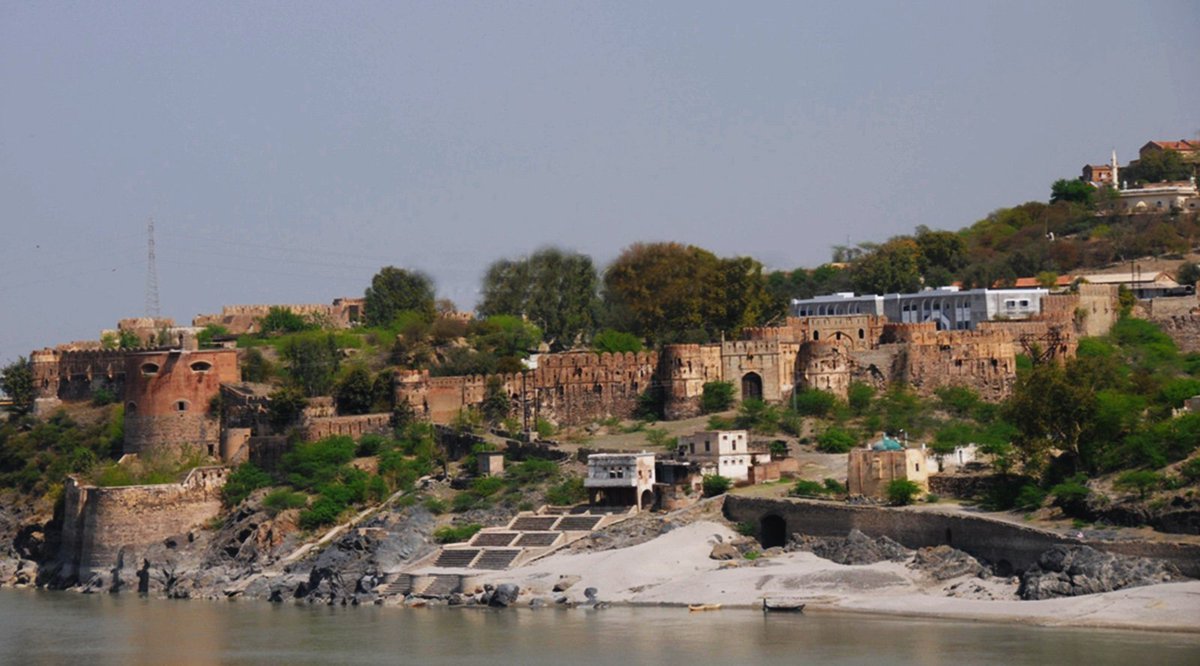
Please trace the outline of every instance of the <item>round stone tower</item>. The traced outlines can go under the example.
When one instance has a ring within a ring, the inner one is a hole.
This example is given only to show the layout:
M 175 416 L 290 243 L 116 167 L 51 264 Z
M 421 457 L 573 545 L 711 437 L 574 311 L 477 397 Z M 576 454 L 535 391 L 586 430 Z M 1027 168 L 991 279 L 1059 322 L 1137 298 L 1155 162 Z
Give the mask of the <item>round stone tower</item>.
M 850 382 L 850 358 L 844 346 L 833 342 L 809 341 L 801 346 L 797 361 L 798 384 L 803 388 L 828 391 L 844 399 L 846 399 Z
M 209 455 L 217 455 L 220 438 L 219 414 L 211 409 L 213 399 L 219 395 L 221 383 L 239 381 L 237 350 L 227 349 L 192 351 L 173 349 L 131 353 L 126 356 L 124 454 L 181 453 L 190 448 Z

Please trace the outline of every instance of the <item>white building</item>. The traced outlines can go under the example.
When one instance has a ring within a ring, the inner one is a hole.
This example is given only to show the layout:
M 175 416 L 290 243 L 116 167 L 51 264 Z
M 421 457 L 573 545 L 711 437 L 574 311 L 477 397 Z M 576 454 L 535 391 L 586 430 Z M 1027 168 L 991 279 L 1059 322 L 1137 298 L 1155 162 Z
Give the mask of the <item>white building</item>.
M 1115 211 L 1119 213 L 1135 213 L 1179 211 L 1194 212 L 1200 209 L 1200 193 L 1194 177 L 1190 181 L 1185 181 L 1148 184 L 1140 188 L 1124 189 L 1117 190 L 1117 199 L 1115 203 Z
M 953 452 L 946 454 L 938 454 L 923 444 L 921 448 L 926 457 L 926 469 L 932 471 L 944 471 L 957 469 L 968 463 L 976 461 L 978 454 L 978 446 L 972 443 L 956 447 Z
M 734 480 L 749 480 L 749 469 L 755 464 L 771 462 L 770 452 L 754 452 L 750 451 L 748 431 L 742 430 L 735 431 L 703 431 L 679 438 L 679 454 L 683 459 L 699 464 L 702 475 L 718 475 Z
M 796 317 L 829 316 L 864 314 L 885 316 L 892 322 L 907 323 L 936 322 L 938 330 L 974 330 L 980 321 L 1025 319 L 1041 313 L 1041 301 L 1050 291 L 1042 288 L 961 290 L 957 287 L 949 286 L 908 294 L 862 295 L 846 292 L 792 301 L 792 315 Z
M 588 456 L 588 469 L 584 484 L 589 496 L 589 502 L 596 506 L 635 506 L 640 510 L 649 509 L 654 505 L 655 457 L 653 453 L 644 452 L 624 454 L 592 454 Z

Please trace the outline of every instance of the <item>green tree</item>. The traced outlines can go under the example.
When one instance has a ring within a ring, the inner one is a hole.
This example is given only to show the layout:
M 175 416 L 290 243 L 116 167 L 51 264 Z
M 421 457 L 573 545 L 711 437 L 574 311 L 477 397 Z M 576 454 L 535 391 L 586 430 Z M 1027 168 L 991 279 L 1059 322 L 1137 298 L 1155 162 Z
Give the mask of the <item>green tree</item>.
M 1200 264 L 1193 262 L 1184 262 L 1179 265 L 1177 269 L 1177 282 L 1182 285 L 1194 285 L 1200 281 Z
M 885 494 L 888 500 L 889 504 L 897 506 L 905 506 L 913 503 L 916 497 L 920 496 L 921 490 L 919 485 L 911 480 L 903 479 L 894 479 L 885 486 Z
M 817 439 L 816 448 L 820 451 L 826 453 L 846 453 L 853 449 L 857 442 L 857 438 L 853 434 L 846 430 L 836 426 L 832 426 L 820 434 Z
M 1162 475 L 1148 470 L 1130 470 L 1120 475 L 1114 482 L 1114 487 L 1119 489 L 1136 491 L 1140 499 L 1144 500 L 1150 491 L 1161 487 L 1163 480 Z
M 214 337 L 225 336 L 230 335 L 227 328 L 218 324 L 209 324 L 196 335 L 199 347 L 204 348 L 212 347 Z
M 862 382 L 854 381 L 849 385 L 847 397 L 848 404 L 852 412 L 856 415 L 862 415 L 870 407 L 875 395 L 875 389 L 868 384 Z
M 118 333 L 118 340 L 117 345 L 119 349 L 126 350 L 138 349 L 143 347 L 143 342 L 136 333 L 130 330 L 120 330 Z
M 592 340 L 592 347 L 595 351 L 603 353 L 618 353 L 639 352 L 643 350 L 642 342 L 635 335 L 610 329 L 603 329 L 595 334 Z
M 726 493 L 732 486 L 732 480 L 726 477 L 718 475 L 705 475 L 702 479 L 702 489 L 704 497 L 714 497 Z
M 1122 171 L 1122 178 L 1136 182 L 1156 183 L 1166 181 L 1176 181 L 1188 179 L 1194 172 L 1194 167 L 1184 161 L 1178 151 L 1170 150 L 1156 150 L 1148 153 Z
M 490 425 L 494 426 L 504 420 L 509 414 L 511 407 L 511 402 L 500 377 L 493 376 L 488 378 L 485 388 L 485 393 L 481 408 L 484 417 Z
M 35 391 L 31 362 L 23 356 L 17 359 L 0 370 L 0 391 L 7 395 L 14 403 L 8 410 L 13 414 L 20 416 L 27 414 L 32 410 L 35 398 Z
M 317 328 L 304 317 L 285 307 L 277 306 L 272 306 L 268 311 L 267 315 L 261 318 L 259 322 L 261 335 L 268 336 L 302 332 Z
M 328 333 L 311 332 L 294 335 L 286 339 L 281 349 L 281 355 L 292 381 L 309 396 L 328 395 L 333 385 L 333 378 L 339 367 L 340 359 L 334 336 Z
M 370 373 L 364 366 L 356 365 L 338 380 L 334 388 L 334 396 L 339 414 L 356 415 L 369 413 L 375 400 L 375 387 Z
M 1077 179 L 1059 179 L 1052 184 L 1050 203 L 1066 202 L 1075 203 L 1091 206 L 1095 196 L 1096 188 L 1090 184 Z
M 364 316 L 368 325 L 385 327 L 391 325 L 397 314 L 404 311 L 412 311 L 418 313 L 425 321 L 433 321 L 435 314 L 435 295 L 432 280 L 424 273 L 388 266 L 381 269 L 372 279 L 371 286 L 366 289 L 365 296 Z
M 900 237 L 891 240 L 858 261 L 852 266 L 854 287 L 861 293 L 873 294 L 908 293 L 917 291 L 921 285 L 921 267 L 922 255 L 919 246 L 912 238 Z
M 307 405 L 307 401 L 304 395 L 296 389 L 290 388 L 282 388 L 270 393 L 267 411 L 268 420 L 275 432 L 281 432 L 296 422 Z
M 600 303 L 598 293 L 599 279 L 591 258 L 586 255 L 568 252 L 555 248 L 545 248 L 527 258 L 497 261 L 490 266 L 484 278 L 482 298 L 477 312 L 484 317 L 505 314 L 526 317 L 540 328 L 546 341 L 556 350 L 572 347 L 577 339 L 595 330 Z
M 706 414 L 728 410 L 734 402 L 734 387 L 731 382 L 719 381 L 705 383 L 702 388 L 701 405 L 701 412 Z
M 242 380 L 248 382 L 266 382 L 274 373 L 274 368 L 270 361 L 256 348 L 248 348 L 240 363 Z
M 513 315 L 495 315 L 485 319 L 474 321 L 469 336 L 478 351 L 492 354 L 499 358 L 511 358 L 522 359 L 528 357 L 531 351 L 536 351 L 542 338 L 541 331 L 533 324 Z
M 954 276 L 967 265 L 966 245 L 961 234 L 948 231 L 933 231 L 922 225 L 917 227 L 915 240 L 920 252 L 920 269 L 927 285 L 942 285 L 949 284 Z
M 1081 440 L 1095 410 L 1095 396 L 1092 387 L 1077 384 L 1068 375 L 1065 368 L 1055 362 L 1035 364 L 1029 372 L 1019 375 L 1012 395 L 1006 405 L 1007 419 L 1019 428 L 1014 444 L 1028 468 L 1036 469 L 1044 463 L 1051 449 L 1057 449 L 1067 454 L 1076 469 L 1090 462 L 1081 459 Z

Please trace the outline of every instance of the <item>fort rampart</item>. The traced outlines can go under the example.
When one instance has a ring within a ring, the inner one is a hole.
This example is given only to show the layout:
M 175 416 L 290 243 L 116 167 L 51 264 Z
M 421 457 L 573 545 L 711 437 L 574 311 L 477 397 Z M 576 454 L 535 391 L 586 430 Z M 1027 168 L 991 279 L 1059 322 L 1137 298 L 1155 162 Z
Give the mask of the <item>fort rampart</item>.
M 194 469 L 179 483 L 117 487 L 99 487 L 81 484 L 75 477 L 68 478 L 64 490 L 64 514 L 60 558 L 82 583 L 119 565 L 122 558 L 132 556 L 134 551 L 201 525 L 219 514 L 221 507 L 220 489 L 225 485 L 228 469 L 221 467 L 203 467 Z

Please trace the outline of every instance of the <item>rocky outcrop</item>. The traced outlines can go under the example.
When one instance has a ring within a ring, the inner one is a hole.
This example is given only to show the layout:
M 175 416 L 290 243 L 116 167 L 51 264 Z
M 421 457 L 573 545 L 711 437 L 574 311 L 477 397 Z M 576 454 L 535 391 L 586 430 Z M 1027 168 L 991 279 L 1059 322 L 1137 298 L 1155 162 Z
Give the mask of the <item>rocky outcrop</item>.
M 845 565 L 865 565 L 887 560 L 894 561 L 905 561 L 914 553 L 895 541 L 885 536 L 873 538 L 853 528 L 846 537 L 816 537 L 807 535 L 795 534 L 785 549 L 789 551 L 808 551 L 820 557 Z
M 1116 556 L 1087 546 L 1069 545 L 1057 545 L 1041 554 L 1036 566 L 1022 574 L 1018 595 L 1024 600 L 1035 600 L 1098 593 L 1170 581 L 1182 577 L 1172 565 L 1157 560 Z
M 983 578 L 989 577 L 990 573 L 986 567 L 966 552 L 944 545 L 917 549 L 909 568 L 923 572 L 935 580 L 942 581 L 963 576 L 971 576 Z

